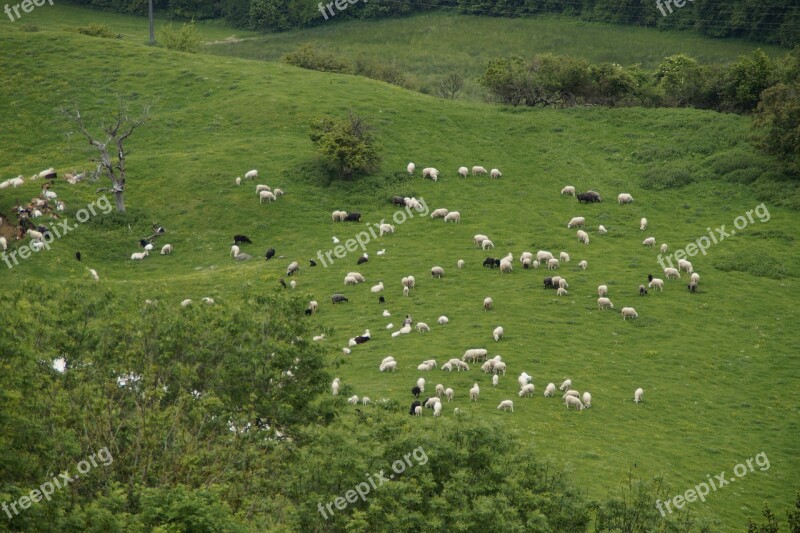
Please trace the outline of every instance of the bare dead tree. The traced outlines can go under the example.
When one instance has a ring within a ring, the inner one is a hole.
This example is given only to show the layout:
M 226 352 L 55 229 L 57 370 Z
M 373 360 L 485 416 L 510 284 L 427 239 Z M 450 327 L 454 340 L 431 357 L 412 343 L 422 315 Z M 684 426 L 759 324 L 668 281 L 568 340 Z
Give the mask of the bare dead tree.
M 459 97 L 464 87 L 464 80 L 460 73 L 454 72 L 449 74 L 439 82 L 436 89 L 438 96 L 442 98 L 455 100 Z
M 124 148 L 123 144 L 137 128 L 141 126 L 149 119 L 151 103 L 143 106 L 141 116 L 133 118 L 129 115 L 129 105 L 121 99 L 118 108 L 111 116 L 110 124 L 102 123 L 101 129 L 105 137 L 104 141 L 98 140 L 88 129 L 77 105 L 72 109 L 61 108 L 61 113 L 76 125 L 81 134 L 88 140 L 89 144 L 99 150 L 99 157 L 91 160 L 97 163 L 96 177 L 105 176 L 111 181 L 112 187 L 98 188 L 96 192 L 106 191 L 114 193 L 117 212 L 125 212 L 124 194 L 126 187 L 126 171 L 125 164 L 127 153 Z M 109 153 L 115 149 L 115 154 Z

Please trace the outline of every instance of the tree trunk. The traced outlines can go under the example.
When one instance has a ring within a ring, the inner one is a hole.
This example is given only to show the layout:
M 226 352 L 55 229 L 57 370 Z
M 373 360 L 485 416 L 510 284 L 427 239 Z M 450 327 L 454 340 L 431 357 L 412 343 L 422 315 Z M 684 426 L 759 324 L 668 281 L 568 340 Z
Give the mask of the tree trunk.
M 124 213 L 125 211 L 124 196 L 123 198 L 124 191 L 114 191 L 117 212 Z

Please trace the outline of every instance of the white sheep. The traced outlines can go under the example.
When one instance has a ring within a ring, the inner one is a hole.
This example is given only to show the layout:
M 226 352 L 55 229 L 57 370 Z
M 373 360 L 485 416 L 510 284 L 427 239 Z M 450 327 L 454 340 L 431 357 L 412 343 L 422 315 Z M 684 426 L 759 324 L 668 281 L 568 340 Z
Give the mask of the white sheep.
M 268 185 L 262 184 L 258 184 L 256 187 L 256 195 L 261 195 L 259 194 L 263 191 L 271 191 L 271 189 Z
M 579 262 L 579 266 L 582 270 L 586 270 L 588 266 L 588 262 L 585 260 L 583 260 Z
M 437 181 L 438 180 L 439 172 L 436 168 L 431 167 L 427 167 L 423 169 L 422 174 L 423 178 L 430 177 L 433 181 Z
M 390 323 L 386 325 L 386 329 L 389 330 L 393 329 L 394 328 L 393 323 Z
M 257 169 L 253 169 L 245 173 L 245 178 L 248 179 L 256 179 L 258 176 L 258 171 Z
M 162 255 L 167 255 L 171 254 L 173 250 L 173 246 L 170 244 L 166 244 L 161 248 L 160 253 Z
M 448 402 L 452 401 L 454 394 L 454 390 L 451 388 L 447 388 L 445 391 L 445 395 L 448 401 Z
M 544 392 L 544 397 L 553 397 L 556 388 L 554 384 L 555 383 L 549 383 L 546 388 Z
M 532 397 L 535 391 L 535 387 L 533 383 L 528 383 L 524 385 L 523 386 L 519 392 L 519 397 Z
M 470 170 L 466 167 L 462 166 L 463 167 L 459 167 L 458 172 L 459 175 L 464 178 L 467 178 L 469 171 Z
M 439 208 L 432 211 L 432 212 L 430 216 L 432 219 L 435 218 L 444 218 L 449 212 L 449 210 L 445 208 Z
M 651 247 L 655 245 L 656 241 L 655 237 L 649 237 L 645 239 L 644 239 L 642 243 L 644 246 Z
M 567 379 L 559 386 L 559 390 L 564 391 L 565 391 L 571 388 L 572 384 L 572 383 L 571 379 Z
M 265 199 L 268 202 L 276 201 L 276 197 L 273 192 L 269 191 L 261 191 L 259 194 L 260 202 L 258 203 L 263 203 Z
M 480 389 L 479 388 L 478 383 L 474 383 L 473 387 L 469 390 L 470 400 L 470 401 L 474 401 L 477 402 L 480 393 Z
M 645 231 L 648 225 L 648 221 L 647 218 L 642 217 L 640 220 L 640 230 Z
M 336 377 L 333 381 L 331 385 L 332 395 L 336 396 L 339 394 L 340 384 L 340 378 Z
M 239 186 L 241 185 L 241 177 L 236 177 L 235 180 L 236 185 Z
M 501 401 L 497 408 L 498 410 L 502 409 L 503 410 L 509 410 L 513 413 L 513 401 L 509 400 L 505 400 Z
M 444 396 L 445 390 L 444 386 L 441 384 L 437 384 L 435 388 L 436 394 L 436 396 L 442 398 L 440 397 Z
M 493 386 L 497 386 L 499 383 L 499 375 L 494 374 L 492 378 L 492 382 Z
M 513 266 L 511 262 L 509 261 L 503 260 L 500 262 L 500 266 L 499 268 L 501 273 L 508 273 L 512 271 L 513 271 Z
M 418 322 L 415 326 L 416 330 L 421 333 L 424 332 L 429 332 L 430 328 L 426 323 L 422 322 Z
M 642 388 L 638 388 L 635 390 L 634 397 L 634 403 L 638 403 L 643 401 L 643 395 L 644 391 Z
M 502 173 L 496 168 L 494 168 L 490 170 L 490 177 L 494 179 L 496 179 L 500 177 L 502 177 Z
M 680 278 L 680 273 L 678 269 L 670 267 L 668 267 L 664 269 L 665 278 L 670 279 L 676 279 Z
M 393 234 L 395 229 L 396 228 L 392 225 L 387 223 L 381 223 L 379 227 L 379 236 L 383 236 L 384 234 L 391 233 Z
M 141 260 L 150 253 L 146 249 L 145 251 L 131 254 L 131 260 Z
M 409 275 L 409 276 L 402 278 L 401 282 L 403 286 L 407 287 L 412 290 L 415 286 L 415 278 L 413 275 Z
M 317 312 L 318 307 L 319 305 L 317 301 L 313 300 L 312 299 L 309 303 L 308 309 L 310 310 L 312 314 Z
M 144 249 L 149 252 L 153 250 L 154 249 L 154 245 L 151 243 L 149 243 L 144 246 Z
M 351 352 L 350 348 L 346 347 L 343 347 L 342 350 L 343 355 L 350 355 L 351 353 Z
M 437 320 L 437 323 L 440 325 L 445 325 L 449 323 L 449 321 L 448 317 L 444 316 L 440 316 Z
M 638 318 L 638 314 L 637 313 L 633 307 L 623 307 L 621 313 L 624 321 L 628 318 Z
M 4 237 L 0 236 L 0 249 L 2 249 L 2 251 L 6 251 L 8 247 L 7 243 L 7 239 Z M 0 221 L 0 224 L 2 224 L 2 221 Z
M 354 277 L 359 283 L 364 282 L 365 282 L 365 279 L 363 275 L 357 272 L 350 272 L 346 275 L 349 276 Z
M 691 263 L 687 260 L 683 259 L 679 259 L 678 262 L 678 266 L 679 270 L 683 270 L 687 272 L 688 273 L 692 273 L 693 271 L 693 267 Z
M 568 223 L 567 228 L 580 227 L 581 227 L 585 225 L 585 217 L 572 217 Z
M 442 278 L 444 275 L 444 269 L 439 266 L 435 266 L 431 268 L 431 273 L 432 277 L 437 278 Z
M 387 356 L 382 360 L 381 364 L 385 364 L 396 360 L 394 358 L 393 356 Z
M 362 405 L 366 406 L 367 405 L 371 403 L 371 401 L 369 397 L 364 396 L 362 399 Z
M 548 265 L 548 270 L 553 270 L 558 269 L 560 264 L 559 259 L 553 258 L 548 260 L 547 267 Z
M 649 283 L 648 285 L 650 289 L 657 288 L 659 288 L 660 292 L 663 292 L 664 282 L 664 281 L 658 278 L 653 278 Z
M 480 247 L 483 241 L 488 239 L 489 238 L 485 235 L 481 234 L 476 234 L 473 238 L 473 243 Z
M 43 249 L 45 244 L 41 241 L 35 241 L 35 240 L 30 243 L 30 247 L 35 251 L 37 252 Z
M 425 363 L 422 363 L 417 366 L 417 370 L 422 371 L 428 371 L 432 370 L 432 366 Z
M 564 288 L 563 287 L 559 287 L 556 292 L 557 296 L 564 296 L 568 295 L 568 291 Z
M 442 364 L 441 370 L 444 371 L 452 372 L 453 368 L 454 365 L 450 362 L 449 362 Z
M 423 411 L 423 410 L 422 406 L 418 406 L 420 405 L 416 406 L 414 412 L 415 412 L 415 416 L 421 416 Z
M 608 233 L 607 229 L 602 225 L 599 225 L 598 228 L 598 232 L 600 235 L 604 235 Z
M 505 377 L 507 368 L 506 363 L 505 363 L 501 361 L 495 361 L 493 365 L 492 366 L 492 371 L 494 374 L 498 374 L 502 372 L 502 373 Z
M 563 195 L 569 195 L 576 196 L 576 190 L 574 186 L 569 185 L 562 188 L 561 193 Z
M 586 232 L 582 230 L 578 230 L 576 233 L 579 240 L 581 242 L 588 245 L 590 240 L 587 232 Z
M 26 232 L 27 235 L 30 236 L 32 240 L 41 241 L 43 240 L 43 233 L 32 229 L 28 229 Z
M 336 210 L 332 212 L 331 217 L 333 222 L 339 222 L 344 221 L 347 216 L 347 212 L 345 211 Z
M 492 309 L 493 305 L 493 299 L 490 297 L 486 297 L 483 302 L 483 309 L 487 311 Z
M 633 198 L 630 194 L 626 193 L 620 193 L 618 196 L 618 203 L 620 204 L 633 202 Z
M 409 287 L 405 286 L 404 285 L 402 292 L 403 292 L 403 296 L 408 297 L 410 292 Z
M 459 259 L 457 262 L 457 268 L 461 269 L 464 267 L 465 263 L 465 262 L 463 259 Z
M 289 264 L 287 268 L 287 272 L 286 274 L 287 276 L 291 276 L 299 271 L 299 266 L 298 262 L 294 261 Z
M 598 295 L 601 296 L 607 296 L 608 294 L 608 289 L 607 285 L 599 285 L 598 288 Z
M 485 349 L 474 348 L 466 350 L 464 354 L 461 359 L 461 361 L 469 361 L 473 362 L 485 359 L 487 357 L 488 351 Z M 458 359 L 454 359 L 450 361 L 455 364 Z
M 600 310 L 607 309 L 613 309 L 614 307 L 612 302 L 609 298 L 605 297 L 601 297 L 597 299 L 598 305 L 598 306 Z
M 574 406 L 578 410 L 583 410 L 584 406 L 579 398 L 574 396 L 567 396 L 563 399 L 568 410 L 570 406 Z
M 583 405 L 584 403 L 584 408 L 590 408 L 592 399 L 591 395 L 588 391 L 583 393 L 582 397 Z
M 569 396 L 578 397 L 580 396 L 580 393 L 576 390 L 571 390 L 573 389 L 566 391 L 562 398 L 563 399 Z
M 181 307 L 186 307 L 190 305 L 191 305 L 192 301 L 191 299 L 186 299 L 181 302 Z
M 538 263 L 539 262 L 532 261 L 531 257 L 524 257 L 526 258 L 521 258 L 521 262 L 523 266 L 524 269 L 529 269 L 532 265 L 535 262 L 537 267 L 538 267 Z
M 548 261 L 553 258 L 552 252 L 546 251 L 541 250 L 537 252 L 536 257 L 538 261 L 543 262 Z
M 481 248 L 484 250 L 491 249 L 489 248 L 494 248 L 494 244 L 489 238 L 485 239 L 481 242 Z
M 521 388 L 525 386 L 527 384 L 532 380 L 532 377 L 525 372 L 522 372 L 518 378 L 518 382 Z
M 372 293 L 376 293 L 380 292 L 384 290 L 384 286 L 383 282 L 379 282 L 378 284 L 371 287 L 371 289 L 370 289 Z
M 411 175 L 414 173 L 415 169 L 416 168 L 414 163 L 413 162 L 409 162 L 407 166 L 407 172 Z
M 297 282 L 295 280 L 291 280 L 293 281 L 290 281 L 289 285 L 291 289 L 295 289 L 297 285 Z
M 504 335 L 504 328 L 501 326 L 497 326 L 493 331 L 493 337 L 495 341 L 499 341 Z
M 460 221 L 460 212 L 456 211 L 451 211 L 443 218 L 444 222 L 452 222 L 459 223 Z
M 348 404 L 357 405 L 359 401 L 359 399 L 357 395 L 354 395 L 348 399 L 347 402 Z
M 284 192 L 282 189 L 278 188 L 275 188 L 273 192 L 276 197 L 285 195 L 284 194 Z
M 397 367 L 397 362 L 395 361 L 389 361 L 381 364 L 379 368 L 380 372 L 393 371 L 391 372 L 396 371 Z
M 473 176 L 480 174 L 487 174 L 487 170 L 484 167 L 480 166 L 473 166 L 471 170 Z
M 660 251 L 662 254 L 667 253 L 668 249 L 668 245 L 666 243 L 662 243 L 661 248 L 660 246 Z
M 99 281 L 100 279 L 98 273 L 93 269 L 89 269 L 89 272 L 91 276 L 94 281 Z
M 239 246 L 235 245 L 232 245 L 230 255 L 235 257 L 236 256 L 240 254 L 240 250 Z
M 563 251 L 561 252 L 560 253 L 560 261 L 566 263 L 570 262 L 570 257 L 568 253 Z
M 420 391 L 420 392 L 424 392 L 425 389 L 424 388 L 426 380 L 424 378 L 420 377 L 417 381 L 417 387 L 419 387 Z
M 441 416 L 442 405 L 440 401 L 437 401 L 433 406 L 433 416 L 437 417 Z
M 690 277 L 690 281 L 697 283 L 700 279 L 700 275 L 696 272 L 692 272 L 691 276 Z
M 214 305 L 215 303 L 215 301 L 210 297 L 204 297 L 203 296 L 202 301 L 208 305 Z

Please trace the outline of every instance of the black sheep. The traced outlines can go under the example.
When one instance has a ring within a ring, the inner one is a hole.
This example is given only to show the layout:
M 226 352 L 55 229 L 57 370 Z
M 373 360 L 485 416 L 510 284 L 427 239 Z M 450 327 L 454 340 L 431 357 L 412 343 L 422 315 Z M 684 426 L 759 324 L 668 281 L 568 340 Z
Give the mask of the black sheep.
M 362 344 L 368 342 L 371 338 L 367 336 L 358 336 L 354 338 L 354 342 L 358 345 L 358 344 Z
M 639 288 L 639 292 L 640 296 L 648 295 L 647 294 L 647 290 L 645 286 L 644 285 L 640 285 Z
M 81 261 L 81 252 L 76 250 L 75 257 L 77 261 Z
M 280 278 L 279 281 L 283 288 L 287 288 L 287 286 L 283 278 Z
M 543 280 L 544 287 L 545 289 L 550 288 L 554 289 L 556 288 L 553 283 L 551 277 L 548 277 Z
M 416 398 L 418 398 L 420 393 L 421 393 L 421 389 L 417 386 L 414 386 L 411 390 L 412 395 Z
M 392 204 L 394 205 L 405 206 L 405 201 L 403 197 L 397 196 L 393 196 L 392 200 Z
M 384 296 L 379 296 L 379 303 L 383 304 L 385 303 L 385 299 Z
M 489 267 L 494 268 L 495 264 L 495 258 L 491 257 L 487 257 L 483 262 L 483 266 L 485 267 Z
M 308 316 L 312 315 L 312 309 L 308 308 L 307 307 L 304 312 L 306 316 Z
M 344 220 L 345 221 L 351 221 L 360 222 L 361 215 L 360 212 L 355 211 L 347 214 Z
M 314 260 L 310 260 L 310 267 L 314 267 L 318 265 L 317 264 Z
M 652 282 L 653 278 L 652 274 L 648 274 L 648 282 Z
M 333 304 L 344 302 L 348 302 L 349 300 L 343 295 L 339 293 L 335 293 L 337 294 L 332 295 L 331 300 Z
M 364 263 L 368 262 L 368 258 L 365 256 L 361 256 L 357 261 L 357 265 L 360 265 Z
M 414 415 L 416 407 L 421 406 L 421 403 L 418 401 L 414 401 L 411 405 L 409 412 L 410 415 Z
M 234 244 L 240 244 L 247 243 L 252 244 L 252 242 L 247 236 L 239 234 L 235 235 L 234 234 L 233 240 L 234 238 Z
M 268 260 L 275 256 L 275 252 L 276 253 L 274 248 L 270 248 L 266 251 L 265 256 L 265 260 Z

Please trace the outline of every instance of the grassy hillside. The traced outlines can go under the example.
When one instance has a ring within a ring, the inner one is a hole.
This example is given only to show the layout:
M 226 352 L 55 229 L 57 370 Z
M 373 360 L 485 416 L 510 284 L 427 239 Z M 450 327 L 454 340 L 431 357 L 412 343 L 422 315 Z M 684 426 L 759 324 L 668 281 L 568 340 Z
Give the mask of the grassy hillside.
M 258 292 L 275 291 L 289 261 L 301 262 L 294 297 L 319 300 L 322 310 L 308 321 L 328 336 L 332 369 L 355 395 L 410 402 L 420 360 L 457 358 L 469 347 L 485 347 L 508 362 L 509 373 L 495 390 L 480 370 L 450 374 L 437 370 L 425 376 L 431 389 L 438 381 L 456 390 L 456 400 L 438 421 L 427 414 L 418 423 L 431 431 L 450 422 L 454 405 L 470 416 L 488 418 L 542 455 L 564 465 L 591 498 L 603 499 L 621 488 L 630 472 L 647 479 L 664 474 L 676 495 L 723 470 L 729 478 L 734 466 L 764 451 L 771 468 L 751 473 L 688 508 L 692 514 L 717 521 L 719 530 L 737 530 L 758 512 L 763 501 L 780 510 L 793 500 L 798 466 L 798 335 L 797 265 L 792 220 L 797 213 L 768 201 L 769 222 L 755 222 L 692 260 L 701 277 L 699 294 L 687 294 L 685 280 L 668 281 L 664 292 L 640 298 L 636 290 L 650 272 L 658 276 L 657 252 L 640 244 L 647 234 L 677 250 L 724 223 L 729 231 L 735 218 L 778 194 L 764 185 L 758 192 L 734 180 L 744 172 L 748 181 L 770 172 L 775 163 L 756 155 L 748 143 L 748 119 L 691 110 L 627 109 L 518 110 L 439 100 L 366 79 L 299 70 L 275 63 L 178 53 L 53 31 L 11 32 L 0 34 L 0 113 L 1 179 L 54 166 L 60 171 L 90 169 L 88 148 L 57 115 L 58 106 L 76 101 L 91 122 L 121 94 L 157 100 L 151 122 L 130 139 L 128 216 L 96 217 L 13 269 L 0 268 L 0 287 L 13 287 L 25 279 L 90 281 L 86 268 L 97 268 L 103 284 L 124 300 L 137 289 L 178 310 L 181 299 L 213 296 L 221 306 L 243 286 Z M 341 115 L 352 109 L 377 126 L 385 157 L 382 174 L 355 181 L 328 183 L 307 135 L 309 121 L 323 113 Z M 357 252 L 326 267 L 308 268 L 308 260 L 331 248 L 334 234 L 343 242 L 398 211 L 387 202 L 392 194 L 422 197 L 430 209 L 444 207 L 462 212 L 460 225 L 414 216 L 367 246 L 371 261 L 356 268 Z M 568 251 L 573 259 L 558 272 L 569 280 L 569 296 L 559 297 L 541 288 L 546 271 L 521 270 L 516 259 L 523 250 Z M 541 397 L 545 385 L 569 377 L 580 391 L 591 390 L 595 407 L 582 413 L 566 412 L 560 400 Z M 166 225 L 175 253 L 135 263 L 128 258 L 154 221 Z M 471 245 L 475 233 L 487 233 L 497 246 L 493 255 L 515 254 L 514 272 L 505 276 L 479 266 L 486 254 Z M 261 182 L 287 191 L 277 203 L 259 205 L 252 181 L 237 187 L 233 178 L 258 167 Z M 97 184 L 70 186 L 57 181 L 56 192 L 68 203 L 70 216 L 95 198 Z M 616 308 L 634 305 L 641 318 L 624 322 L 617 311 L 597 311 L 596 286 L 606 282 Z M 430 333 L 391 338 L 386 323 L 398 325 L 407 313 L 433 327 Z M 8 214 L 16 201 L 36 196 L 41 185 L 28 182 L 22 188 L 0 190 L 0 213 Z M 581 205 L 557 192 L 566 184 L 602 192 L 603 204 Z M 457 178 L 455 168 L 473 163 L 502 169 L 502 179 Z M 233 233 L 250 235 L 252 261 L 234 262 L 228 255 Z M 404 175 L 407 161 L 443 170 L 439 183 Z M 586 216 L 592 243 L 585 247 L 565 225 L 573 215 Z M 523 369 L 535 377 L 536 398 L 518 400 L 516 377 Z M 333 224 L 329 215 L 333 209 L 360 210 L 363 224 Z M 340 348 L 367 327 L 374 339 L 343 357 Z M 378 362 L 391 354 L 401 363 L 396 374 L 379 374 Z M 346 288 L 341 279 L 352 269 L 364 273 L 368 283 Z M 402 297 L 399 279 L 412 273 L 419 282 L 409 298 Z M 381 306 L 368 287 L 382 279 L 388 304 Z M 466 402 L 469 385 L 481 383 L 481 401 Z M 636 202 L 621 207 L 613 200 L 619 192 L 631 192 Z M 514 398 L 515 414 L 496 411 L 498 401 Z M 446 277 L 433 281 L 427 273 L 434 264 L 444 266 Z M 343 291 L 351 302 L 332 307 L 329 295 Z M 490 334 L 497 324 L 505 327 L 506 338 L 495 344 Z M 280 258 L 267 262 L 260 258 L 267 247 L 275 247 Z M 645 388 L 644 404 L 631 402 L 636 387 Z M 493 296 L 494 311 L 482 311 L 483 297 Z M 441 313 L 451 318 L 446 328 L 434 325 Z M 637 228 L 642 215 L 651 223 L 646 233 Z M 669 178 L 687 172 L 689 184 Z M 596 235 L 598 223 L 609 229 L 607 236 Z M 584 272 L 576 264 L 584 258 L 590 267 Z

